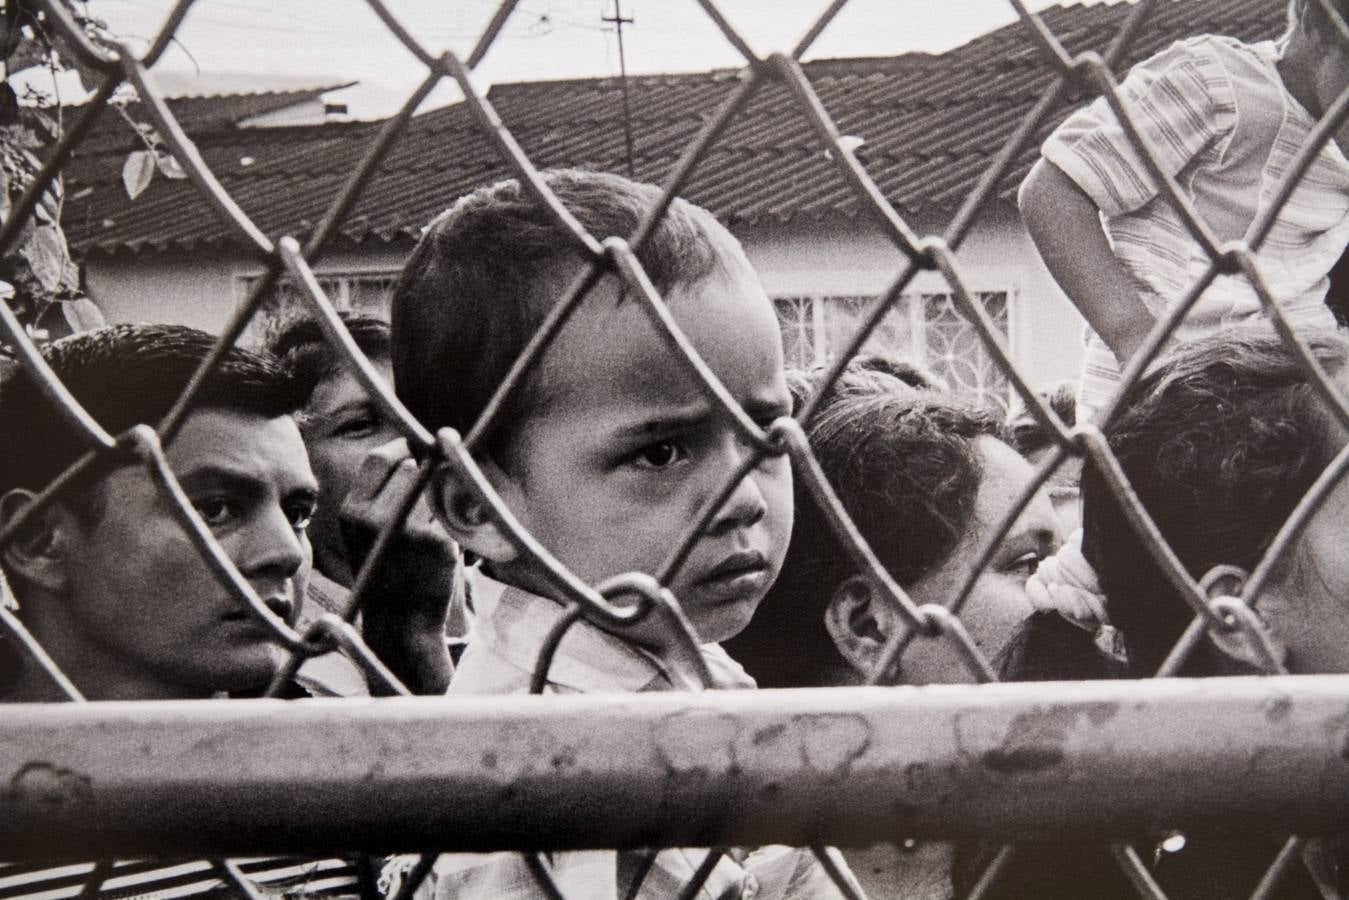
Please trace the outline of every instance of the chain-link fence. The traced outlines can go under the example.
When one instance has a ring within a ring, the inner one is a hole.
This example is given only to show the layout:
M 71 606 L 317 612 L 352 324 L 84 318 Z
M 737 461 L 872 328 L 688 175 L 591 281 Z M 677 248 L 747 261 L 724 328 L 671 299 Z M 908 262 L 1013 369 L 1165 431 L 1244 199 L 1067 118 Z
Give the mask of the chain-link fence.
M 90 102 L 70 123 L 0 229 L 0 247 L 9 248 L 119 83 L 133 83 L 155 127 L 197 189 L 268 265 L 165 420 L 110 434 L 63 390 L 11 309 L 0 305 L 5 339 L 63 417 L 85 437 L 89 453 L 5 527 L 0 543 L 10 543 L 80 475 L 114 460 L 142 464 L 215 575 L 290 654 L 267 694 L 279 692 L 306 658 L 336 646 L 392 692 L 407 693 L 352 627 L 373 572 L 401 523 L 391 520 L 378 538 L 344 609 L 297 634 L 250 588 L 180 488 L 161 449 L 182 427 L 206 378 L 283 277 L 295 286 L 382 412 L 399 426 L 421 460 L 404 515 L 438 469 L 448 468 L 472 488 L 517 550 L 535 559 L 567 613 L 537 653 L 535 685 L 543 685 L 565 629 L 584 619 L 618 634 L 649 618 L 659 622 L 696 680 L 711 683 L 678 600 L 665 588 L 738 483 L 767 457 L 786 455 L 843 546 L 904 622 L 873 671 L 871 683 L 884 684 L 914 641 L 948 642 L 978 683 L 997 679 L 960 620 L 963 605 L 998 544 L 1060 463 L 1076 456 L 1094 465 L 1167 576 L 1192 607 L 1195 621 L 1158 675 L 1176 674 L 1205 632 L 1245 634 L 1254 648 L 1270 646 L 1255 606 L 1277 565 L 1339 482 L 1349 460 L 1342 452 L 1299 504 L 1250 578 L 1192 577 L 1165 544 L 1095 423 L 1066 428 L 1019 373 L 1000 334 L 966 284 L 957 251 L 1009 169 L 1075 81 L 1102 93 L 1211 264 L 1177 307 L 1157 325 L 1123 377 L 1130 384 L 1146 370 L 1205 287 L 1222 273 L 1243 273 L 1336 422 L 1349 427 L 1349 405 L 1272 298 L 1255 257 L 1280 208 L 1346 117 L 1347 91 L 1324 114 L 1249 242 L 1220 243 L 1155 156 L 1119 95 L 1115 66 L 1156 2 L 1138 2 L 1105 52 L 1074 55 L 1018 0 L 1010 2 L 1059 76 L 994 158 L 941 235 L 919 235 L 893 207 L 841 136 L 798 62 L 847 2 L 834 0 L 791 51 L 759 58 L 711 0 L 701 8 L 746 61 L 740 82 L 711 115 L 665 179 L 660 201 L 630 235 L 587 234 L 559 201 L 470 77 L 516 6 L 504 1 L 470 54 L 433 54 L 378 0 L 367 4 L 426 70 L 425 81 L 375 138 L 306 241 L 267 238 L 221 187 L 146 76 L 192 5 L 180 1 L 145 54 L 92 43 L 58 0 L 44 0 L 45 22 L 102 78 Z M 364 890 L 376 892 L 372 853 L 423 852 L 399 890 L 409 896 L 442 851 L 522 850 L 542 896 L 558 896 L 545 853 L 564 848 L 715 847 L 681 895 L 693 897 L 728 846 L 774 842 L 810 845 L 845 897 L 859 895 L 825 842 L 852 844 L 917 837 L 1098 839 L 1143 897 L 1164 896 L 1128 837 L 1195 824 L 1315 834 L 1341 828 L 1349 789 L 1343 763 L 1347 690 L 1339 679 L 1279 677 L 1238 683 L 1174 682 L 676 695 L 623 698 L 404 699 L 279 705 L 280 701 L 89 705 L 13 613 L 3 610 L 6 637 L 66 695 L 71 703 L 11 708 L 0 731 L 8 793 L 0 794 L 0 846 L 15 859 L 201 854 L 241 894 L 257 893 L 243 868 L 220 857 L 255 852 L 361 853 Z M 430 432 L 408 413 L 352 341 L 312 269 L 423 99 L 445 77 L 457 82 L 481 132 L 590 267 L 567 288 L 470 433 Z M 780 84 L 828 150 L 838 172 L 904 258 L 888 287 L 799 413 L 761 428 L 740 409 L 678 329 L 635 256 L 739 110 L 768 84 Z M 753 450 L 658 570 L 586 585 L 518 524 L 479 466 L 483 440 L 600 276 L 615 276 Z M 802 426 L 892 305 L 921 272 L 936 272 L 1027 409 L 1052 435 L 1057 447 L 981 549 L 968 579 L 941 605 L 918 605 L 891 577 L 850 519 L 810 451 Z M 1269 897 L 1283 874 L 1302 859 L 1303 839 L 1291 836 L 1255 893 Z M 1017 850 L 1009 843 L 976 878 L 971 897 L 987 893 Z M 91 893 L 114 871 L 102 863 L 85 876 Z M 1272 650 L 1264 656 L 1269 675 L 1286 675 Z M 1344 41 L 1349 35 L 1331 3 L 1322 2 Z

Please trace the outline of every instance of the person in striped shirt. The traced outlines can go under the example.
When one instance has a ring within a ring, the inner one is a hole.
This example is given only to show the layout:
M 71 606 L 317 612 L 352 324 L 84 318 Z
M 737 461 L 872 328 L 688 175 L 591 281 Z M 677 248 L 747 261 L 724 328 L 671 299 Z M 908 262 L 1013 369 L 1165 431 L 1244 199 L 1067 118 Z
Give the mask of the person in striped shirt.
M 142 463 L 130 456 L 120 465 L 92 470 L 0 549 L 0 563 L 12 586 L 19 620 L 79 693 L 88 700 L 200 699 L 258 691 L 269 683 L 285 653 L 265 626 L 212 575 Z M 293 414 L 306 401 L 309 388 L 268 357 L 230 349 L 164 454 L 184 492 L 240 573 L 274 614 L 294 622 L 311 556 L 306 530 L 318 492 Z M 76 862 L 0 862 L 0 898 L 237 896 L 245 882 L 271 895 L 355 895 L 356 867 L 346 860 L 282 858 L 240 860 L 232 863 L 149 860 L 96 864 L 78 861 L 81 847 L 52 848 Z M 44 359 L 83 408 L 114 436 L 139 423 L 154 423 L 167 412 L 216 341 L 214 336 L 185 327 L 119 325 L 65 338 L 44 348 Z M 46 485 L 85 452 L 84 440 L 51 405 L 36 382 L 21 368 L 0 385 L 0 418 L 8 438 L 0 444 L 0 529 L 12 522 Z M 62 685 L 0 630 L 0 702 L 45 702 L 71 699 Z
M 1219 243 L 1254 240 L 1260 222 L 1268 217 L 1310 134 L 1349 85 L 1348 0 L 1290 0 L 1287 33 L 1278 41 L 1246 43 L 1227 37 L 1204 35 L 1183 40 L 1134 67 L 1120 85 L 1120 98 L 1159 168 L 1174 179 Z M 1018 195 L 1023 219 L 1046 267 L 1089 324 L 1079 397 L 1079 418 L 1087 420 L 1116 394 L 1122 368 L 1140 348 L 1154 324 L 1189 294 L 1211 263 L 1173 204 L 1162 195 L 1157 179 L 1103 97 L 1068 117 L 1049 137 Z M 1343 122 L 1315 156 L 1286 203 L 1273 212 L 1273 225 L 1260 247 L 1255 263 L 1271 294 L 1295 329 L 1334 327 L 1334 317 L 1325 302 L 1329 274 L 1349 240 L 1349 120 Z M 1179 343 L 1266 315 L 1254 285 L 1241 273 L 1225 272 L 1204 289 L 1173 336 Z

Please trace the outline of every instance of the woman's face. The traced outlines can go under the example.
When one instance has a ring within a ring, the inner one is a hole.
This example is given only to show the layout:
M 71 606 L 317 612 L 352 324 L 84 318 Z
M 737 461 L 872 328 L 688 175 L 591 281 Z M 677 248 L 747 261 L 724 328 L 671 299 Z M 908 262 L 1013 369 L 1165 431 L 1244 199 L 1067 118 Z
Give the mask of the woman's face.
M 1063 460 L 1051 475 L 1046 486 L 1052 505 L 1058 517 L 1062 534 L 1069 535 L 1081 526 L 1081 509 L 1080 486 L 1083 463 L 1082 457 L 1073 456 Z M 1053 446 L 1027 453 L 1026 458 L 1034 466 L 1039 466 L 1056 452 Z
M 302 432 L 320 490 L 318 509 L 310 524 L 310 536 L 314 549 L 314 566 L 323 574 L 343 584 L 350 584 L 352 576 L 339 526 L 339 511 L 363 460 L 370 451 L 400 436 L 400 432 L 385 420 L 379 408 L 349 370 L 341 370 L 317 385 L 304 411 Z M 371 364 L 386 381 L 391 381 L 390 361 L 375 359 Z
M 1056 552 L 1062 541 L 1059 523 L 1050 500 L 1041 489 L 999 544 L 989 564 L 979 575 L 959 615 L 975 644 L 990 662 L 1002 651 L 1023 619 L 1032 611 L 1024 586 L 1042 559 Z M 970 522 L 955 549 L 941 566 L 916 581 L 907 589 L 916 603 L 949 606 L 975 563 L 977 555 L 1033 478 L 1033 466 L 1008 445 L 989 436 L 975 441 L 983 473 Z M 911 684 L 974 681 L 950 640 L 917 638 L 907 648 L 901 660 L 901 681 Z

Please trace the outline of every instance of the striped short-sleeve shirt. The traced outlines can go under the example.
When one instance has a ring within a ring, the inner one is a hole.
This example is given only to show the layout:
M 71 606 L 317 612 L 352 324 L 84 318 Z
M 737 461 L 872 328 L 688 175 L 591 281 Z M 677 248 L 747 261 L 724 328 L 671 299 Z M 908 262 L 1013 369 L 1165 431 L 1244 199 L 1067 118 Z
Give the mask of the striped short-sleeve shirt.
M 1248 44 L 1227 37 L 1203 36 L 1181 41 L 1133 68 L 1121 84 L 1122 104 L 1149 148 L 1157 166 L 1175 179 L 1181 191 L 1219 241 L 1252 240 L 1257 223 L 1273 209 L 1278 192 L 1317 122 L 1284 87 L 1277 67 L 1281 49 L 1272 42 Z M 1071 115 L 1046 141 L 1042 155 L 1071 178 L 1098 206 L 1110 243 L 1151 313 L 1159 318 L 1183 299 L 1209 267 L 1209 258 L 1187 228 L 1180 211 L 1160 193 L 1157 179 L 1104 97 Z M 1298 326 L 1332 326 L 1333 317 L 1324 302 L 1329 272 L 1349 241 L 1349 162 L 1333 140 L 1324 145 L 1289 200 L 1279 210 L 1255 260 L 1279 308 Z M 1181 342 L 1263 314 L 1255 287 L 1243 275 L 1220 275 L 1202 293 L 1175 335 Z M 1081 401 L 1097 408 L 1114 392 L 1120 367 L 1104 342 L 1089 334 Z
M 140 900 L 167 900 L 171 898 L 217 898 L 238 896 L 238 890 L 209 862 L 118 861 L 100 875 L 101 879 L 96 897 L 106 900 L 133 898 Z M 242 875 L 261 895 L 273 897 L 353 897 L 359 893 L 356 866 L 340 859 L 272 858 L 235 860 Z M 0 863 L 0 900 L 63 900 L 80 897 L 95 870 L 94 862 L 52 866 Z

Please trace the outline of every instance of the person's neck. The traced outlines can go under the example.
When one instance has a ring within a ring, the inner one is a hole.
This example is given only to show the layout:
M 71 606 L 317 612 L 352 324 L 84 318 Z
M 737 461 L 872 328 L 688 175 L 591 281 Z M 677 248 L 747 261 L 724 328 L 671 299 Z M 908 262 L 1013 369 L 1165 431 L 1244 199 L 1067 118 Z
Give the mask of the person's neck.
M 1324 113 L 1316 92 L 1315 77 L 1315 64 L 1309 55 L 1302 42 L 1292 41 L 1288 46 L 1284 54 L 1277 63 L 1278 72 L 1286 90 L 1313 118 L 1319 120 Z
M 46 652 L 55 666 L 75 687 L 86 700 L 112 701 L 142 700 L 203 699 L 211 697 L 211 692 L 198 690 L 165 680 L 149 670 L 88 641 L 71 641 L 66 637 L 75 630 L 56 626 L 39 620 L 26 623 L 29 631 Z M 43 702 L 69 700 L 65 692 L 36 660 L 29 658 L 20 650 L 23 666 L 11 692 L 5 699 L 11 702 Z

